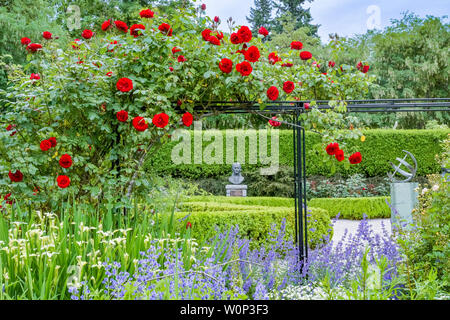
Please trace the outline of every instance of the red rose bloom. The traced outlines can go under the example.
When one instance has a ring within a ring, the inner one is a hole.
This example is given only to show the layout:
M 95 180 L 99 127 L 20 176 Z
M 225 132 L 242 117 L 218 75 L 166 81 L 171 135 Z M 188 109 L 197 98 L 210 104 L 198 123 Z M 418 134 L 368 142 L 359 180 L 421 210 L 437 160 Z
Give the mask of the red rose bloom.
M 247 49 L 247 50 L 244 54 L 245 59 L 251 62 L 255 62 L 259 60 L 260 56 L 260 54 L 259 50 L 256 46 L 252 46 Z
M 178 56 L 178 57 L 177 61 L 181 63 L 181 62 L 185 62 L 187 59 L 182 55 Z
M 110 19 L 105 21 L 104 21 L 101 26 L 102 31 L 106 31 L 107 30 L 111 27 L 111 23 Z
M 128 119 L 128 112 L 124 110 L 120 110 L 122 111 L 117 112 L 116 116 L 118 120 L 118 121 L 122 122 L 126 122 Z
M 145 30 L 145 26 L 141 24 L 135 24 L 130 27 L 130 34 L 136 38 L 137 37 L 142 34 L 138 31 L 141 30 Z
M 335 155 L 338 150 L 339 150 L 339 146 L 338 143 L 331 143 L 326 147 L 326 151 L 328 155 Z
M 251 65 L 249 62 L 245 61 L 243 61 L 243 62 L 236 65 L 236 70 L 243 76 L 249 76 L 253 70 Z
M 93 34 L 93 32 L 91 30 L 87 29 L 82 32 L 82 37 L 86 39 L 88 39 L 92 38 Z
M 283 90 L 288 94 L 290 94 L 295 88 L 295 86 L 293 82 L 291 81 L 288 81 L 284 82 L 283 86 Z
M 274 127 L 277 127 L 281 126 L 282 123 L 278 121 L 275 120 L 277 119 L 276 116 L 274 116 L 270 121 L 269 119 L 269 124 Z
M 215 16 L 214 18 L 214 22 L 219 23 L 220 21 L 220 20 L 219 16 Z
M 202 4 L 201 7 L 201 8 L 204 12 L 206 9 L 206 4 Z
M 162 23 L 158 28 L 162 33 L 167 35 L 168 36 L 172 36 L 172 29 L 170 25 L 166 23 Z
M 42 140 L 40 144 L 40 148 L 42 151 L 46 151 L 50 149 L 51 147 L 51 142 L 48 140 Z
M 328 66 L 330 67 L 328 68 L 333 68 L 335 66 L 335 62 L 333 61 L 329 61 Z
M 167 125 L 169 121 L 169 117 L 168 115 L 164 113 L 159 113 L 161 114 L 157 114 L 153 117 L 152 122 L 156 127 L 163 128 Z
M 114 22 L 114 23 L 118 29 L 126 33 L 127 31 L 128 33 L 128 27 L 126 23 L 122 21 L 118 20 Z
M 360 152 L 355 152 L 357 153 L 353 153 L 349 158 L 349 162 L 352 164 L 357 164 L 361 162 L 362 161 L 362 157 Z
M 132 122 L 133 127 L 138 131 L 142 132 L 146 130 L 148 127 L 148 125 L 143 117 L 137 116 L 139 117 L 135 117 Z
M 191 222 L 187 222 L 186 227 L 186 229 L 188 229 L 192 228 L 192 226 Z
M 144 9 L 146 10 L 141 10 L 140 14 L 141 18 L 153 18 L 154 16 L 154 12 L 149 9 Z
M 57 141 L 55 137 L 52 137 L 47 140 L 50 142 L 52 148 L 56 146 L 57 145 Z
M 305 109 L 309 109 L 310 107 L 310 103 L 304 103 L 304 107 Z
M 14 201 L 13 200 L 9 200 L 9 198 L 10 198 L 12 194 L 10 193 L 9 193 L 4 196 L 4 200 L 6 203 L 7 204 L 12 205 Z M 0 207 L 1 209 L 1 205 Z
M 237 33 L 244 43 L 245 42 L 250 42 L 252 38 L 252 33 L 250 29 L 246 26 L 241 26 Z
M 15 174 L 10 171 L 9 171 L 8 175 L 11 181 L 14 182 L 21 182 L 23 179 L 23 175 L 20 170 L 16 170 Z
M 230 42 L 233 44 L 239 44 L 243 42 L 241 37 L 236 33 L 232 33 L 230 36 Z
M 208 42 L 209 42 L 214 45 L 220 46 L 221 44 L 219 39 L 215 36 L 210 36 Z
M 51 33 L 47 31 L 46 31 L 42 33 L 43 37 L 44 38 L 48 40 L 52 39 L 52 33 Z
M 107 72 L 106 75 L 106 76 L 111 77 L 113 73 L 114 72 L 109 71 L 111 72 Z
M 120 79 L 119 79 L 116 85 L 117 89 L 122 92 L 127 92 L 133 89 L 133 84 L 131 79 L 125 77 Z
M 36 74 L 32 73 L 30 77 L 30 80 L 39 80 L 40 79 L 40 75 L 38 74 Z
M 269 34 L 268 30 L 264 27 L 263 26 L 259 29 L 258 33 L 264 36 L 264 37 L 268 35 Z
M 220 61 L 219 66 L 220 70 L 225 73 L 231 73 L 233 65 L 233 61 L 227 58 L 224 58 Z
M 339 149 L 340 150 L 337 150 L 335 154 L 335 158 L 340 162 L 344 160 L 345 156 L 344 158 L 344 154 L 343 150 Z
M 359 62 L 357 65 L 357 69 L 364 73 L 367 73 L 368 72 L 370 67 L 368 66 L 370 65 L 363 65 L 362 62 Z
M 68 187 L 70 184 L 70 178 L 68 176 L 64 175 L 59 175 L 57 178 L 57 183 L 59 187 L 63 189 Z
M 308 51 L 302 51 L 300 54 L 300 58 L 303 60 L 308 60 L 312 58 L 312 54 Z
M 274 101 L 278 98 L 279 94 L 279 93 L 278 89 L 274 86 L 271 86 L 267 91 L 267 96 L 270 100 Z
M 270 64 L 274 64 L 279 61 L 281 61 L 281 59 L 275 52 L 271 52 L 273 53 L 270 53 L 268 57 L 269 61 Z
M 210 35 L 211 37 L 212 30 L 208 29 L 204 29 L 206 30 L 203 30 L 201 34 L 202 34 L 202 37 L 204 41 L 209 41 Z
M 188 127 L 191 126 L 191 125 L 193 121 L 193 115 L 191 113 L 187 112 L 183 114 L 182 119 L 183 124 Z
M 285 67 L 292 67 L 293 65 L 293 63 L 284 63 L 280 66 Z
M 302 42 L 298 41 L 294 41 L 292 42 L 291 43 L 291 49 L 297 50 L 301 50 L 303 47 L 303 46 Z
M 181 51 L 182 50 L 176 47 L 173 47 L 172 50 L 172 54 L 174 54 Z
M 71 167 L 73 162 L 71 156 L 68 154 L 63 154 L 60 159 L 59 162 L 60 166 L 67 169 Z
M 21 39 L 21 44 L 23 45 L 27 45 L 31 43 L 31 40 L 29 38 L 25 37 L 24 37 L 22 38 Z
M 26 50 L 33 53 L 37 52 L 40 49 L 42 49 L 42 45 L 35 43 L 31 43 L 27 45 Z

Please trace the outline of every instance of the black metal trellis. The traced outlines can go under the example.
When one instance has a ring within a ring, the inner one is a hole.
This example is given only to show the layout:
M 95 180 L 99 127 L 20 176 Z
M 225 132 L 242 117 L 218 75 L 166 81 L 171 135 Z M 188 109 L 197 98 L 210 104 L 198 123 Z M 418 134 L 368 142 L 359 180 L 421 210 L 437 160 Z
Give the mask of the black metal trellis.
M 295 206 L 295 240 L 297 244 L 301 261 L 305 262 L 308 256 L 307 215 L 306 182 L 306 144 L 305 129 L 301 126 L 300 115 L 309 110 L 305 109 L 305 103 L 311 101 L 278 101 L 269 103 L 261 110 L 259 102 L 220 101 L 203 104 L 198 104 L 195 108 L 196 112 L 215 113 L 235 113 L 280 114 L 286 114 L 292 118 L 292 122 L 287 124 L 292 127 L 293 133 L 293 156 L 294 178 Z M 414 98 L 410 99 L 387 99 L 365 100 L 346 100 L 347 108 L 347 113 L 381 113 L 386 112 L 390 113 L 405 112 L 450 112 L 450 98 Z M 332 109 L 327 100 L 317 100 L 314 108 L 323 109 Z

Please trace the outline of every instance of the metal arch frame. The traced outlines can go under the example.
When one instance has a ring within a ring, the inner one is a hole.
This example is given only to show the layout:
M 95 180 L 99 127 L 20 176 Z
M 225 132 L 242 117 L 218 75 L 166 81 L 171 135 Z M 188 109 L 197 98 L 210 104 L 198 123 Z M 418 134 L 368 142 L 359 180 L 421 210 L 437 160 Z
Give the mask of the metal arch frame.
M 269 103 L 261 110 L 260 103 L 248 101 L 214 101 L 206 103 L 197 103 L 193 109 L 198 112 L 214 112 L 239 114 L 240 113 L 253 113 L 286 114 L 292 116 L 293 146 L 294 185 L 295 201 L 295 239 L 299 253 L 299 258 L 303 266 L 308 258 L 307 211 L 306 176 L 306 138 L 305 129 L 301 126 L 300 115 L 303 113 L 308 112 L 305 108 L 305 103 L 312 101 L 277 101 Z M 347 106 L 347 113 L 374 113 L 423 112 L 450 112 L 450 98 L 413 98 L 409 99 L 384 99 L 362 100 L 346 100 Z M 333 109 L 329 105 L 329 100 L 315 100 L 316 104 L 313 108 L 324 109 Z

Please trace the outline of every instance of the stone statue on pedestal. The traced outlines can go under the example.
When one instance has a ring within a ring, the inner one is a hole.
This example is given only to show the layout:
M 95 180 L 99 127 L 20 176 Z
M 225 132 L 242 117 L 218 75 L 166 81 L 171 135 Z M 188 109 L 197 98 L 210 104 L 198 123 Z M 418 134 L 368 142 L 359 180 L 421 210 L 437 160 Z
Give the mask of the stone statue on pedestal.
M 233 183 L 230 185 L 226 185 L 226 195 L 229 196 L 235 196 L 246 197 L 247 195 L 247 185 L 243 185 L 241 184 L 244 180 L 244 178 L 241 173 L 242 172 L 242 168 L 240 163 L 237 162 L 232 165 L 232 174 L 228 179 L 230 183 Z

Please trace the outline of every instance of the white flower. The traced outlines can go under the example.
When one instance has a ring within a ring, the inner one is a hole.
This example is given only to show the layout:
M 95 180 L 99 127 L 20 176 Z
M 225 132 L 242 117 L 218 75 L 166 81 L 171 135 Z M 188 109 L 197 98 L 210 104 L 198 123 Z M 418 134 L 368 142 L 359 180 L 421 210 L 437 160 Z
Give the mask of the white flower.
M 439 190 L 439 185 L 435 184 L 432 188 L 432 192 L 433 191 L 435 192 Z
M 421 194 L 423 195 L 427 192 L 429 191 L 427 190 L 429 189 L 425 188 L 423 189 Z

